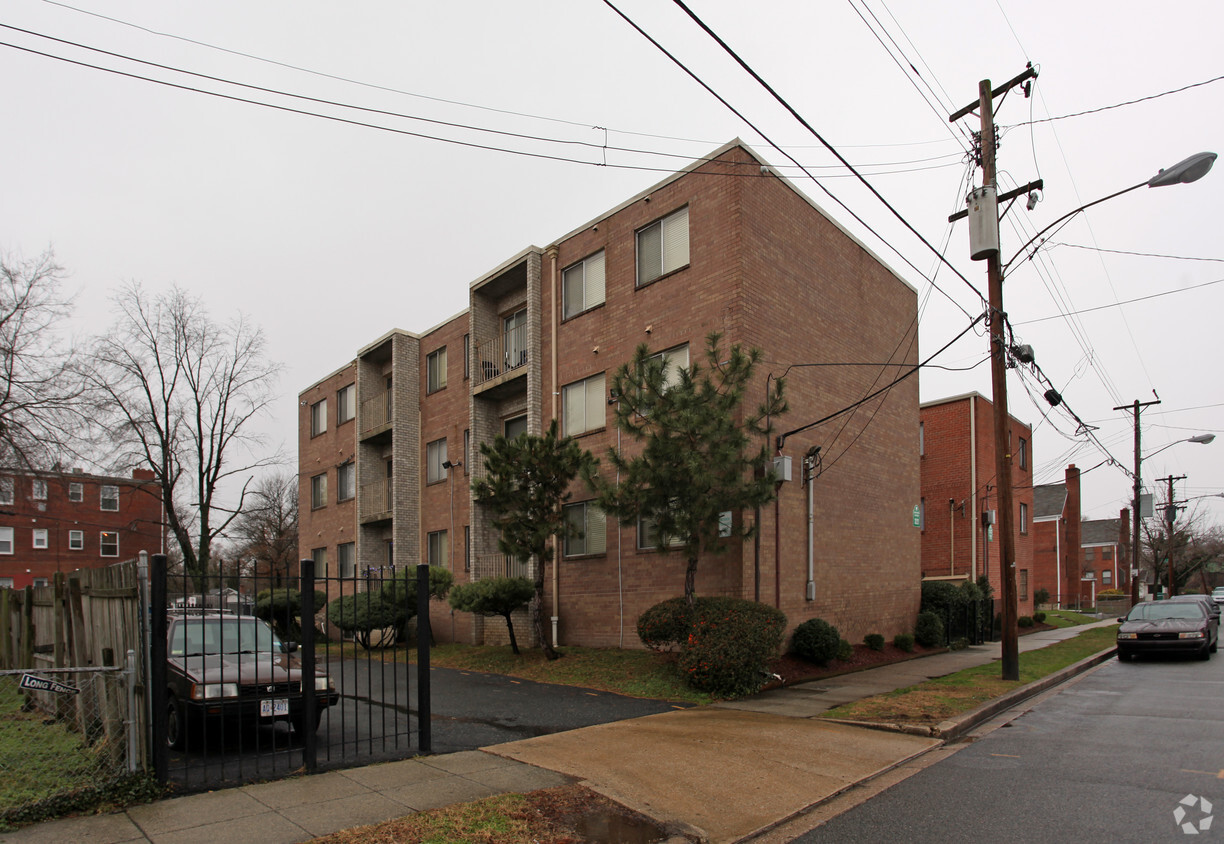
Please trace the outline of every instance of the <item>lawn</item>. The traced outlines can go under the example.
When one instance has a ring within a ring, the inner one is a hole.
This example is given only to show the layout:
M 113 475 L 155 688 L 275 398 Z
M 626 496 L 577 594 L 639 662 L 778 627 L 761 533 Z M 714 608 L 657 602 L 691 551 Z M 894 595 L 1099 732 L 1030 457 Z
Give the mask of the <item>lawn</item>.
M 1044 623 L 1056 627 L 1065 627 L 1076 626 L 1084 624 L 1093 623 L 1100 620 L 1094 616 L 1068 610 L 1047 610 Z
M 913 686 L 866 698 L 828 711 L 821 717 L 872 722 L 930 725 L 967 712 L 988 701 L 1113 646 L 1116 640 L 1116 627 L 1089 628 L 1074 638 L 1019 655 L 1020 680 L 1007 682 L 1000 677 L 1001 668 L 998 662 L 975 667 Z

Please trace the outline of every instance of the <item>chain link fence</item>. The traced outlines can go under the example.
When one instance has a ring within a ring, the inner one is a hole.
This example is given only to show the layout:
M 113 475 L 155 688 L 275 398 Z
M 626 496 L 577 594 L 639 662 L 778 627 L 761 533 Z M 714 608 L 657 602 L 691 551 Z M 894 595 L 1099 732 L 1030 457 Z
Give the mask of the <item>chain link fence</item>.
M 106 788 L 137 770 L 135 732 L 129 728 L 134 718 L 133 661 L 130 655 L 127 668 L 34 668 L 0 671 L 0 826 L 37 813 L 40 807 L 61 805 Z

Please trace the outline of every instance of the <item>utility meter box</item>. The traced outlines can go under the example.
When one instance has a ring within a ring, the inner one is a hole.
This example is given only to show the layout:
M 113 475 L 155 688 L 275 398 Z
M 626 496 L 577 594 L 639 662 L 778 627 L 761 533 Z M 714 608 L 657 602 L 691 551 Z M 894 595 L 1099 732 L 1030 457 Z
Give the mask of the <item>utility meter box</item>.
M 999 238 L 997 200 L 997 189 L 993 186 L 983 186 L 972 191 L 967 198 L 971 260 L 985 260 L 999 253 Z
M 789 456 L 775 456 L 772 461 L 773 473 L 777 482 L 788 482 L 792 481 L 792 458 Z

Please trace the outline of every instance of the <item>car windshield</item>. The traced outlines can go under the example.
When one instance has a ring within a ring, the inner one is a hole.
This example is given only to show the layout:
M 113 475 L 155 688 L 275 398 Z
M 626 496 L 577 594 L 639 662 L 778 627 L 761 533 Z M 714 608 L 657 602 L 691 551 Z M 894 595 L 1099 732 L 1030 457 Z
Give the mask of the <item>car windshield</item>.
M 1143 620 L 1192 619 L 1203 618 L 1204 610 L 1198 602 L 1179 602 L 1164 601 L 1145 603 L 1135 606 L 1126 618 L 1130 621 Z
M 1224 587 L 1216 587 L 1211 594 L 1214 596 L 1224 596 Z
M 175 620 L 171 629 L 169 651 L 171 656 L 180 657 L 219 654 L 236 655 L 234 654 L 272 652 L 280 650 L 280 640 L 264 621 L 253 618 L 228 617 L 224 618 L 187 618 Z

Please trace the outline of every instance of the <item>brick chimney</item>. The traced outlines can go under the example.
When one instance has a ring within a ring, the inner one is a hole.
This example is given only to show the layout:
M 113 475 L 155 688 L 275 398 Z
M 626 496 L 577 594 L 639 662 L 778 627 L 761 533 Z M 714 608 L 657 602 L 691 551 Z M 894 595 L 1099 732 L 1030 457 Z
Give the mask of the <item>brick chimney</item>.
M 1080 481 L 1080 473 L 1075 464 L 1069 464 L 1065 472 L 1066 496 L 1064 515 L 1066 522 L 1066 588 L 1064 594 L 1069 599 L 1075 600 L 1082 592 L 1081 574 L 1082 570 L 1082 543 Z

